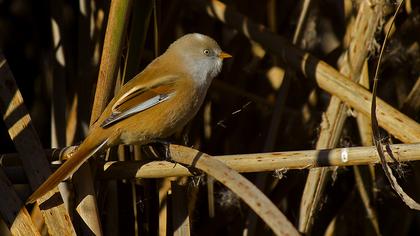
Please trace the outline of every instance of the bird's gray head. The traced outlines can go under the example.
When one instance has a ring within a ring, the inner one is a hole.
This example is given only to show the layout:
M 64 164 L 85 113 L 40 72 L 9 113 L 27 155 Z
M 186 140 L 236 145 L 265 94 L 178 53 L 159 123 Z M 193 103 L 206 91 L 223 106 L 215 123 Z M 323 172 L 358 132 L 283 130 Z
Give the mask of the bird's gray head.
M 182 60 L 182 64 L 185 65 L 192 76 L 200 84 L 209 84 L 214 77 L 221 71 L 223 58 L 227 58 L 232 56 L 222 51 L 220 47 L 215 40 L 205 35 L 197 33 L 193 33 L 185 35 L 177 40 L 169 46 L 167 53 L 173 53 L 177 55 L 175 58 L 179 58 Z

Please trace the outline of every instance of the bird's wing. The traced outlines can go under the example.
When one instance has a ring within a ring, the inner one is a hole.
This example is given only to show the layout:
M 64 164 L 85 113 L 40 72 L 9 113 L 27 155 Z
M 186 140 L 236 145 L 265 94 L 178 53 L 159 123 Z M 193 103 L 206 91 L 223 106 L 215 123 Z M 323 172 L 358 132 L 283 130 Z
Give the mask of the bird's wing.
M 119 98 L 115 102 L 112 106 L 112 114 L 108 117 L 101 123 L 101 127 L 105 128 L 119 121 L 138 113 L 148 109 L 165 101 L 175 94 L 174 87 L 175 80 L 177 79 L 177 76 L 164 76 L 164 77 L 157 79 L 158 82 L 146 85 L 139 85 L 135 86 L 125 93 Z

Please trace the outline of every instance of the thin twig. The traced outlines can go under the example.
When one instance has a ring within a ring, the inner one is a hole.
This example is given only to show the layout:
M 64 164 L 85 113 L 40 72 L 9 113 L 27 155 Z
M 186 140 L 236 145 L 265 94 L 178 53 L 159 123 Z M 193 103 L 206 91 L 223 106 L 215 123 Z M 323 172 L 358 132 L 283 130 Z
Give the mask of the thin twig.
M 387 164 L 385 156 L 382 145 L 382 139 L 380 133 L 378 122 L 376 114 L 376 99 L 377 89 L 379 78 L 378 76 L 383 55 L 384 50 L 386 46 L 387 41 L 396 17 L 404 1 L 402 0 L 399 4 L 393 16 L 391 26 L 388 30 L 381 48 L 377 65 L 375 72 L 373 88 L 372 95 L 371 112 L 371 116 L 372 130 L 374 138 L 374 144 L 376 148 L 381 161 L 381 165 L 390 183 L 392 188 L 397 192 L 400 197 L 411 209 L 420 210 L 420 204 L 418 203 L 405 193 L 397 181 L 393 174 L 391 168 Z M 386 151 L 392 151 L 391 147 Z

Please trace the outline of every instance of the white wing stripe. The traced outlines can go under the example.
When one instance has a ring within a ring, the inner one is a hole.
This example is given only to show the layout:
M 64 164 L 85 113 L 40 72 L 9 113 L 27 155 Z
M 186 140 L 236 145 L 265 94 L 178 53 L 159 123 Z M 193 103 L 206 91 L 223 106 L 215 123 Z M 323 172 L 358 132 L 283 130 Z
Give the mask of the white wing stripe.
M 167 94 L 161 94 L 151 98 L 141 103 L 136 106 L 131 108 L 126 111 L 119 113 L 114 113 L 101 124 L 101 127 L 104 128 L 118 121 L 140 112 L 148 109 L 158 104 L 167 100 L 174 95 L 174 91 L 173 93 Z

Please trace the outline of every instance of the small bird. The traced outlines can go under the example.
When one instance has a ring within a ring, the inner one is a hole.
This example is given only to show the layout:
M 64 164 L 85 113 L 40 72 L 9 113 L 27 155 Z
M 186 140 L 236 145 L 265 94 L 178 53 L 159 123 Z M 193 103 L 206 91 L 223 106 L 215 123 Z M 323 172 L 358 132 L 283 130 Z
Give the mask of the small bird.
M 205 35 L 192 33 L 183 36 L 171 44 L 165 52 L 150 63 L 144 70 L 123 86 L 118 93 L 107 106 L 97 121 L 92 126 L 86 138 L 66 162 L 61 166 L 28 198 L 27 203 L 32 203 L 69 177 L 90 157 L 97 151 L 121 144 L 146 144 L 156 140 L 168 137 L 194 117 L 202 104 L 212 79 L 221 71 L 223 59 L 231 57 L 228 53 L 223 52 L 215 40 Z

